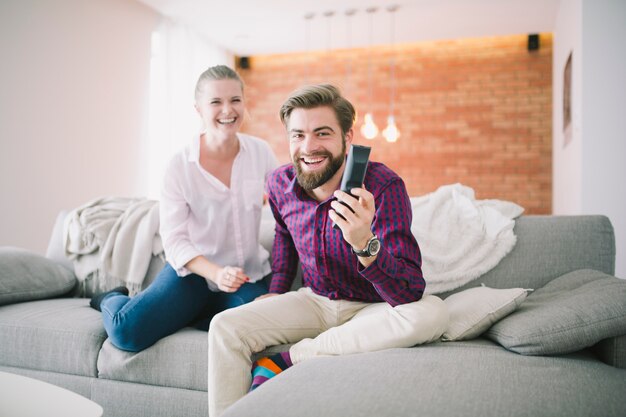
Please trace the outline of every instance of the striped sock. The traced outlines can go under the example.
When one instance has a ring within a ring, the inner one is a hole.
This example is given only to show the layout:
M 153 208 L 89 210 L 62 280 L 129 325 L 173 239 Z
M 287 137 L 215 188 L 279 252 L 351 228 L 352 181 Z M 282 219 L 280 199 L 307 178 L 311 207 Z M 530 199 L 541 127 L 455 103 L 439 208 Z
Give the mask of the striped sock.
M 292 366 L 292 362 L 290 357 L 289 352 L 282 352 L 268 357 L 264 357 L 254 362 L 252 369 L 252 384 L 250 389 L 250 393 L 252 391 L 266 381 Z

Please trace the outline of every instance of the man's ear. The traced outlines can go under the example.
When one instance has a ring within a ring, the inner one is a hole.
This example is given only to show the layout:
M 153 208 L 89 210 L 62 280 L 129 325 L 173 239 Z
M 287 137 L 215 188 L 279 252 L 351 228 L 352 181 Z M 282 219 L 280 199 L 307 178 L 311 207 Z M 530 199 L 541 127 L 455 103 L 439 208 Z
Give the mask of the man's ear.
M 351 145 L 352 143 L 354 133 L 354 129 L 352 128 L 351 128 L 346 132 L 345 137 L 346 145 Z M 346 146 L 347 149 L 349 149 L 349 146 Z

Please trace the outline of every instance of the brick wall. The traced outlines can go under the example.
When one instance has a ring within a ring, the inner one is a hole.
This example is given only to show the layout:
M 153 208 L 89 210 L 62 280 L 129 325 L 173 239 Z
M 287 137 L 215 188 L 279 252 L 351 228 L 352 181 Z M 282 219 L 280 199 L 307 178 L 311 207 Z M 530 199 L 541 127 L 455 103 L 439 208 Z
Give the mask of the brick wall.
M 494 198 L 513 201 L 523 206 L 528 214 L 551 214 L 551 190 L 552 184 L 551 157 L 552 35 L 542 34 L 540 51 L 527 52 L 527 35 L 428 42 L 382 47 L 263 56 L 251 56 L 249 70 L 239 70 L 246 83 L 249 116 L 243 130 L 268 140 L 282 163 L 289 161 L 287 136 L 278 116 L 278 109 L 290 92 L 306 83 L 330 82 L 339 86 L 356 107 L 360 117 L 356 127 L 355 143 L 373 146 L 372 159 L 385 163 L 404 178 L 411 196 L 432 192 L 442 185 L 459 182 L 474 188 L 478 199 Z M 371 108 L 380 131 L 385 127 L 390 105 L 391 62 L 395 62 L 396 84 L 395 116 L 401 135 L 397 143 L 387 143 L 380 134 L 375 140 L 367 140 L 358 132 L 364 113 Z M 371 56 L 373 100 L 369 100 L 369 66 Z

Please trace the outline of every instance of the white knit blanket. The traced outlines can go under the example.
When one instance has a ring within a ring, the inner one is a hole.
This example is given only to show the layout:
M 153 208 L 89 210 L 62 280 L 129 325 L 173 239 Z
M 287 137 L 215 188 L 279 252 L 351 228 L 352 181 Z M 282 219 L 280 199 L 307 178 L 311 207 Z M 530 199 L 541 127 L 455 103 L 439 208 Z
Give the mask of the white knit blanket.
M 413 213 L 413 220 L 411 230 L 419 243 L 422 255 L 422 269 L 426 282 L 426 292 L 432 294 L 442 293 L 459 287 L 487 272 L 497 265 L 504 256 L 511 251 L 516 243 L 516 237 L 513 232 L 514 219 L 522 214 L 524 209 L 515 203 L 497 200 L 476 200 L 472 188 L 457 183 L 440 187 L 435 192 L 419 197 L 411 198 Z
M 97 290 L 108 290 L 123 283 L 133 295 L 140 291 L 153 255 L 163 256 L 163 248 L 159 232 L 159 213 L 157 201 L 140 198 L 133 199 L 129 198 L 106 197 L 93 200 L 71 211 L 65 219 L 64 228 L 64 245 L 67 257 L 73 261 L 76 275 L 80 283 L 84 283 L 87 277 L 95 279 Z

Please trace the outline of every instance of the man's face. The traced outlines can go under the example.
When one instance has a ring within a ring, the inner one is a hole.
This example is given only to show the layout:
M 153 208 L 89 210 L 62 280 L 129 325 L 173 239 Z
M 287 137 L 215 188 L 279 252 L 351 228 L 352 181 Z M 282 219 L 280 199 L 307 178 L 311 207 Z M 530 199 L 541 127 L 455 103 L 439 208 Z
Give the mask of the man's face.
M 346 138 L 342 137 L 341 127 L 332 108 L 324 106 L 310 109 L 297 108 L 292 111 L 287 126 L 288 135 L 290 142 L 290 153 L 296 172 L 298 181 L 304 190 L 310 191 L 322 185 L 331 179 L 344 163 L 346 152 L 346 142 L 352 142 L 352 130 L 346 133 Z

